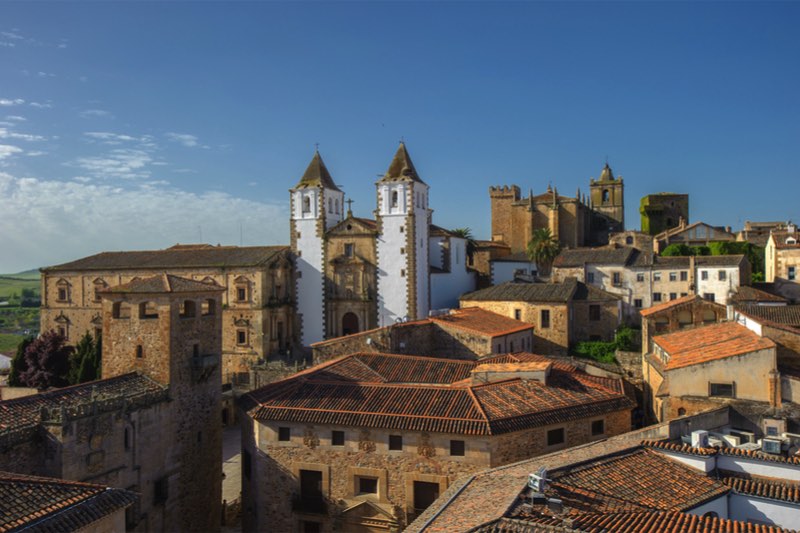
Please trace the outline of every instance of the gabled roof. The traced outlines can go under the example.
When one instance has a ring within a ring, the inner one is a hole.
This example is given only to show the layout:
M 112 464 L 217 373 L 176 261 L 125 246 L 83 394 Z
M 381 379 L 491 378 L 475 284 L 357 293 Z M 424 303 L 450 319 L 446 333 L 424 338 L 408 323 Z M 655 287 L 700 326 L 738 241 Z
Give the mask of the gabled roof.
M 396 152 L 390 165 L 385 174 L 377 183 L 399 181 L 414 181 L 425 184 L 416 171 L 416 170 L 404 143 L 401 142 Z
M 779 231 L 773 230 L 770 235 L 769 238 L 777 249 L 800 249 L 800 233 L 796 230 L 790 233 L 786 230 Z M 785 242 L 791 237 L 794 238 L 794 244 Z
M 159 275 L 143 279 L 134 280 L 127 283 L 105 289 L 100 292 L 111 294 L 116 294 L 120 293 L 133 294 L 174 293 L 217 292 L 226 290 L 219 285 L 202 282 L 189 279 L 164 273 Z
M 300 180 L 294 188 L 297 189 L 315 187 L 322 187 L 341 192 L 335 183 L 324 163 L 318 151 L 316 150 L 312 159 Z
M 690 305 L 699 305 L 707 308 L 709 307 L 714 308 L 719 312 L 725 311 L 725 307 L 720 304 L 706 300 L 694 294 L 690 294 L 682 297 L 655 305 L 640 311 L 641 316 L 646 317 L 661 313 L 679 307 Z
M 709 362 L 752 352 L 777 347 L 771 339 L 761 337 L 747 328 L 735 322 L 723 322 L 698 328 L 688 329 L 654 337 L 653 341 L 669 355 L 669 360 L 666 366 L 668 370 Z
M 546 384 L 517 378 L 493 383 L 473 385 L 469 379 L 472 370 L 482 362 L 383 354 L 367 354 L 359 353 L 339 358 L 251 392 L 244 402 L 253 407 L 249 411 L 255 420 L 338 425 L 473 435 L 494 435 L 559 422 L 596 416 L 633 407 L 633 402 L 626 396 L 621 380 L 596 377 L 577 371 L 569 372 L 553 367 Z
M 738 287 L 736 293 L 731 297 L 732 301 L 739 305 L 762 302 L 772 304 L 788 303 L 788 300 L 784 297 L 761 290 L 754 287 L 742 285 Z
M 429 319 L 440 326 L 451 327 L 493 337 L 506 335 L 534 328 L 531 324 L 523 322 L 477 307 L 457 309 L 446 315 L 433 316 Z
M 65 532 L 79 530 L 91 524 L 133 504 L 137 499 L 136 494 L 127 490 L 110 488 L 94 484 L 25 475 L 6 472 L 0 472 L 0 532 L 20 531 Z
M 749 304 L 736 307 L 738 311 L 759 321 L 766 321 L 770 323 L 793 327 L 794 328 L 800 328 L 800 304 L 793 305 L 777 306 Z
M 702 226 L 709 228 L 716 232 L 727 234 L 733 240 L 736 236 L 731 232 L 727 231 L 724 227 L 714 226 L 701 221 L 700 221 L 686 225 L 681 225 L 662 231 L 664 232 L 659 233 L 654 236 L 654 240 L 663 240 L 688 231 L 697 227 Z
M 479 301 L 513 301 L 535 303 L 543 302 L 552 303 L 567 303 L 572 300 L 581 301 L 608 301 L 619 300 L 619 297 L 603 290 L 586 284 L 573 277 L 568 277 L 562 283 L 532 283 L 511 281 L 462 295 L 460 299 L 462 302 Z
M 575 267 L 582 267 L 587 264 L 626 265 L 634 254 L 639 252 L 634 248 L 625 246 L 611 246 L 592 248 L 591 247 L 583 248 L 566 249 L 561 251 L 554 261 L 553 266 L 558 268 Z
M 186 247 L 178 245 L 167 249 L 148 251 L 105 252 L 59 265 L 43 268 L 43 272 L 94 270 L 138 270 L 151 269 L 158 270 L 184 268 L 226 268 L 268 266 L 282 254 L 288 252 L 289 248 L 285 246 L 238 247 L 234 246 L 196 246 Z
M 359 226 L 369 233 L 377 233 L 377 224 L 375 220 L 351 216 L 349 216 L 338 223 L 325 232 L 328 235 L 342 232 L 342 230 L 347 230 L 348 225 L 355 225 Z

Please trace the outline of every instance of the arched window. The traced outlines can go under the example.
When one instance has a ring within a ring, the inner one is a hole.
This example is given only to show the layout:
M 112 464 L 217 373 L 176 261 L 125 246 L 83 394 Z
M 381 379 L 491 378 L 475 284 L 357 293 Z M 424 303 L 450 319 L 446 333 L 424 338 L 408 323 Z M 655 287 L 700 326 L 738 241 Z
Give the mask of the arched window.
M 309 196 L 304 196 L 303 199 L 302 213 L 310 213 L 311 211 L 311 200 Z
M 190 300 L 186 300 L 181 303 L 180 310 L 180 318 L 190 318 L 196 316 L 196 305 L 194 301 Z
M 604 189 L 602 193 L 602 201 L 603 203 L 607 203 L 609 201 L 610 197 L 610 193 L 608 189 Z
M 328 211 L 331 213 L 335 212 L 334 211 L 333 203 L 333 199 L 331 198 L 329 198 L 328 205 Z
M 713 310 L 705 310 L 702 315 L 702 319 L 704 324 L 707 324 L 716 322 L 716 315 Z
M 718 518 L 719 516 L 717 512 L 713 511 L 709 511 L 702 515 L 703 518 Z
M 335 207 L 335 213 L 338 214 L 340 213 L 340 204 L 338 199 L 335 199 L 334 203 Z
M 391 196 L 391 207 L 395 208 L 398 207 L 398 192 L 396 191 L 392 191 Z
M 684 326 L 692 324 L 692 313 L 688 310 L 683 310 L 678 313 L 678 321 L 680 326 Z
M 143 302 L 139 304 L 139 319 L 152 319 L 158 317 L 158 311 L 156 306 L 154 302 L 147 301 L 149 302 Z
M 678 416 L 685 416 L 686 412 L 685 408 L 682 407 L 678 409 Z
M 108 285 L 102 278 L 98 278 L 93 281 L 93 298 L 95 302 L 99 302 L 101 299 L 101 293 Z

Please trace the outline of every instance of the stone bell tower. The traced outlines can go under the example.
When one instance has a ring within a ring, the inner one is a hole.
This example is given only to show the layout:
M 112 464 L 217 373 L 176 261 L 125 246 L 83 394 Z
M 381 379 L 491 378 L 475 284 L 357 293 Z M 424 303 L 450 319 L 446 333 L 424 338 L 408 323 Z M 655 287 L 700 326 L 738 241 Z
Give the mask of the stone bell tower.
M 140 485 L 142 497 L 155 499 L 163 506 L 164 530 L 187 531 L 218 531 L 220 527 L 222 454 L 221 395 L 222 309 L 222 287 L 162 273 L 148 279 L 139 279 L 102 291 L 103 332 L 102 375 L 104 379 L 132 372 L 143 374 L 167 387 L 170 400 L 159 417 L 147 431 L 159 431 L 162 437 L 160 449 L 146 451 L 163 455 L 164 475 L 157 480 L 143 479 Z
M 411 160 L 405 145 L 402 141 L 385 175 L 376 183 L 378 207 L 376 213 L 378 228 L 377 253 L 378 259 L 378 326 L 390 325 L 399 320 L 424 318 L 428 315 L 430 298 L 429 275 L 429 228 L 431 211 L 428 207 L 429 187 L 420 178 Z
M 609 232 L 625 231 L 624 212 L 624 185 L 622 176 L 615 177 L 610 166 L 606 163 L 598 179 L 591 178 L 590 183 L 590 197 L 595 219 L 592 224 L 592 231 L 597 242 L 607 242 Z
M 326 305 L 324 273 L 325 269 L 325 233 L 343 219 L 344 205 L 344 194 L 335 183 L 317 150 L 300 180 L 290 191 L 291 204 L 290 239 L 292 250 L 296 259 L 297 281 L 296 292 L 297 298 L 298 330 L 304 347 L 323 340 L 325 336 L 325 323 Z

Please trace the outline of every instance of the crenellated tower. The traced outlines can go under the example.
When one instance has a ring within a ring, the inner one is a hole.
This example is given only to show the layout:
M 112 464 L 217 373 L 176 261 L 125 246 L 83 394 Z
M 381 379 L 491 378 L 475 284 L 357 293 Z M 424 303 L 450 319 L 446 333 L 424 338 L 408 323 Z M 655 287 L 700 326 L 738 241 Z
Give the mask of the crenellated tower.
M 419 176 L 411 160 L 405 145 L 402 141 L 386 173 L 377 183 L 377 206 L 376 217 L 378 228 L 377 248 L 378 264 L 378 326 L 391 325 L 399 320 L 424 318 L 429 312 L 429 230 L 431 211 L 428 207 L 429 189 Z
M 300 342 L 306 346 L 325 339 L 325 319 L 326 307 L 324 270 L 325 260 L 325 232 L 343 219 L 344 205 L 344 193 L 338 188 L 325 165 L 317 150 L 305 172 L 295 187 L 290 190 L 291 208 L 290 235 L 291 248 L 296 258 L 297 329 L 300 333 Z

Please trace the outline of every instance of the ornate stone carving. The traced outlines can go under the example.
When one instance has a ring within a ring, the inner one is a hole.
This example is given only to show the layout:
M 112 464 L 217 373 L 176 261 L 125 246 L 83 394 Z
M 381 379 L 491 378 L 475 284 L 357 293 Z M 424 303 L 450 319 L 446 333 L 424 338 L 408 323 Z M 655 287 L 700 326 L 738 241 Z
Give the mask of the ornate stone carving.
M 319 438 L 312 428 L 306 428 L 303 438 L 303 444 L 311 449 L 315 449 L 319 444 Z
M 433 457 L 435 454 L 435 448 L 431 442 L 430 435 L 426 433 L 421 433 L 417 449 L 418 454 L 425 457 Z
M 376 448 L 375 443 L 371 440 L 371 436 L 369 430 L 361 430 L 359 436 L 359 440 L 358 447 L 360 451 L 369 452 L 374 452 Z

